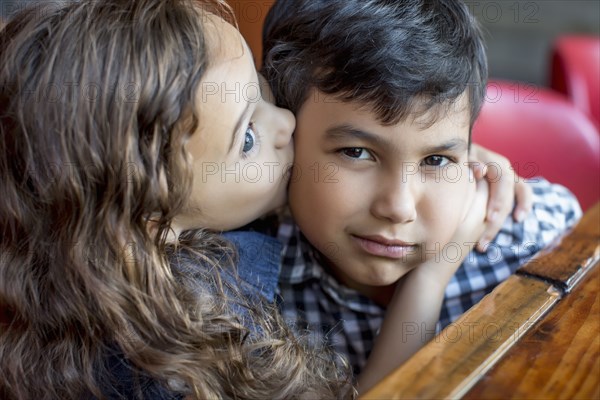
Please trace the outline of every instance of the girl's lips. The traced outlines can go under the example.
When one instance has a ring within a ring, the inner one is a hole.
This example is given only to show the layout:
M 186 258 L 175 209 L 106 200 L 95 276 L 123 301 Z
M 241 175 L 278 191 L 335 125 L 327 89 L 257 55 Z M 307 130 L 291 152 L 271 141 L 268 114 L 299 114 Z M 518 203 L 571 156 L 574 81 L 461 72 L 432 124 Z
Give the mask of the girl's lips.
M 402 259 L 416 253 L 417 244 L 409 243 L 399 240 L 392 240 L 384 238 L 380 236 L 361 236 L 351 235 L 352 238 L 359 247 L 366 252 L 373 255 L 383 257 L 395 259 Z

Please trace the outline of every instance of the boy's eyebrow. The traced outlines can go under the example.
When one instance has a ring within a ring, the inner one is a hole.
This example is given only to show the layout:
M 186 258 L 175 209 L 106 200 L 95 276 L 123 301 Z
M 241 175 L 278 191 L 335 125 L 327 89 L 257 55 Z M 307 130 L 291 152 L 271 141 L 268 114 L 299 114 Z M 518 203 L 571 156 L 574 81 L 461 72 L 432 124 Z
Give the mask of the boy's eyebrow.
M 386 140 L 372 133 L 358 129 L 346 124 L 341 124 L 343 125 L 338 125 L 328 128 L 325 133 L 325 138 L 328 140 L 337 140 L 348 139 L 349 137 L 363 141 L 372 143 L 378 146 L 388 146 L 389 144 Z
M 459 138 L 455 138 L 447 141 L 443 143 L 433 146 L 424 149 L 424 153 L 434 153 L 447 151 L 452 150 L 463 150 L 468 149 L 468 142 L 463 139 Z
M 246 106 L 243 112 L 240 116 L 234 128 L 230 145 L 229 146 L 228 152 L 232 152 L 231 151 L 234 145 L 237 141 L 237 139 L 239 135 L 241 126 L 249 110 L 250 106 L 250 102 L 246 102 Z
M 346 124 L 332 126 L 325 131 L 325 138 L 328 140 L 341 140 L 351 138 L 371 143 L 379 147 L 386 148 L 392 147 L 394 146 L 385 139 L 372 133 L 358 129 Z M 461 138 L 452 138 L 443 143 L 437 144 L 433 146 L 423 149 L 423 152 L 428 154 L 453 150 L 459 150 L 468 149 L 468 142 Z

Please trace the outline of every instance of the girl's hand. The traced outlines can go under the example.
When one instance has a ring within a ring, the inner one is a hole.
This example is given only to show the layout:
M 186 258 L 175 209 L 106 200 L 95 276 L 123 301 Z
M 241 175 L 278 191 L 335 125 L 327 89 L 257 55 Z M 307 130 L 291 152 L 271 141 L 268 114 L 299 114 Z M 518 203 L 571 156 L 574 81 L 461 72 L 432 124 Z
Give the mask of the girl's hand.
M 533 198 L 532 189 L 525 183 L 523 179 L 516 175 L 508 159 L 501 155 L 476 144 L 472 144 L 470 160 L 475 177 L 478 181 L 484 177 L 489 184 L 489 197 L 486 216 L 487 226 L 478 243 L 477 250 L 484 251 L 489 242 L 497 235 L 504 221 L 509 215 L 515 204 L 512 216 L 515 221 L 521 222 L 531 210 Z

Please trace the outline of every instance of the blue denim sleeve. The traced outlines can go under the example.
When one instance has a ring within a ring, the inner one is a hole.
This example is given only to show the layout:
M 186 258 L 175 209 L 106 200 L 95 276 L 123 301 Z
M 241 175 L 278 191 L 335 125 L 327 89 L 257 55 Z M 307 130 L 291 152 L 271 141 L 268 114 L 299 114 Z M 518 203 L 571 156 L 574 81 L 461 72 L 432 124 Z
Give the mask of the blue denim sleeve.
M 119 400 L 128 399 L 151 400 L 183 400 L 185 396 L 183 394 L 174 392 L 170 390 L 149 375 L 134 367 L 116 345 L 111 345 L 107 351 L 105 362 L 105 366 L 110 373 L 106 376 L 98 376 L 99 387 L 105 400 Z M 83 397 L 96 400 L 95 396 L 89 393 Z
M 230 271 L 223 271 L 222 278 L 237 286 L 241 283 L 240 287 L 242 294 L 251 300 L 261 296 L 272 303 L 274 299 L 278 282 L 280 266 L 281 243 L 275 238 L 255 232 L 239 231 L 232 231 L 223 235 L 234 244 L 238 252 L 237 277 Z M 111 348 L 106 360 L 106 367 L 110 372 L 110 376 L 100 377 L 100 384 L 103 395 L 108 399 L 178 400 L 183 399 L 183 395 L 171 391 L 152 378 L 132 366 L 121 351 L 116 348 Z M 245 325 L 249 328 L 252 335 L 261 334 L 262 330 L 255 323 L 249 310 L 233 301 L 231 305 L 233 311 L 238 314 Z M 173 266 L 189 272 L 202 267 L 201 263 L 196 262 L 188 255 L 182 255 L 181 259 L 186 261 Z M 201 285 L 203 280 L 196 282 Z M 86 397 L 95 398 L 91 395 Z
M 280 268 L 280 259 L 281 251 L 283 246 L 276 238 L 255 232 L 245 231 L 233 231 L 222 234 L 224 237 L 230 241 L 236 246 L 238 253 L 237 274 L 244 284 L 241 291 L 250 298 L 260 295 L 270 302 L 274 301 L 279 278 Z

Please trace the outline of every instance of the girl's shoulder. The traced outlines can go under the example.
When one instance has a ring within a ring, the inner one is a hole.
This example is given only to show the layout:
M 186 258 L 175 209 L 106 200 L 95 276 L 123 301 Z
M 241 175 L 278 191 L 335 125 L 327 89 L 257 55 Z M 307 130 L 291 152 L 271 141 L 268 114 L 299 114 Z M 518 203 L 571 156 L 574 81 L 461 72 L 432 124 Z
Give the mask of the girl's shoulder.
M 253 296 L 259 294 L 271 303 L 274 300 L 280 272 L 282 244 L 275 238 L 261 233 L 249 231 L 233 231 L 228 232 L 223 235 L 226 239 L 233 243 L 237 250 L 238 255 L 236 272 L 243 284 L 242 290 L 248 295 Z

